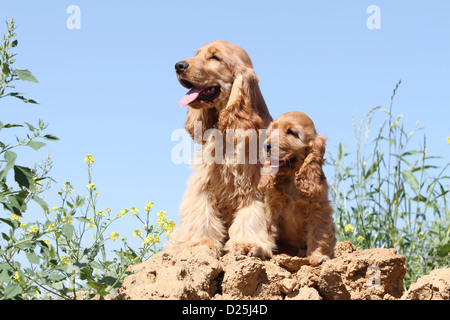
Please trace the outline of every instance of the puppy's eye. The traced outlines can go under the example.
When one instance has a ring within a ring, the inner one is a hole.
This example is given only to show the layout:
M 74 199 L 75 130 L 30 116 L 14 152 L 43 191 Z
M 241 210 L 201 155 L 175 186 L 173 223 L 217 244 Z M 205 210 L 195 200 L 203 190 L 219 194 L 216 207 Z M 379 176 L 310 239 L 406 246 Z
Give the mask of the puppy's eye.
M 210 60 L 213 60 L 220 61 L 222 60 L 218 57 L 214 55 L 213 54 L 210 58 Z
M 299 137 L 298 136 L 295 132 L 290 129 L 288 129 L 286 133 L 286 134 L 291 135 L 295 137 Z

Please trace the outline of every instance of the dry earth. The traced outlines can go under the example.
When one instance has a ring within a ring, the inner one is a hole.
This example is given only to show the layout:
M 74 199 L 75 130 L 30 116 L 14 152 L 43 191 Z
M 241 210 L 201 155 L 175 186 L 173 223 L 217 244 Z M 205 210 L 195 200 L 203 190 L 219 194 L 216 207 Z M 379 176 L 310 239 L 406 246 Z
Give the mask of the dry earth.
M 436 270 L 418 280 L 407 292 L 403 292 L 403 279 L 406 273 L 405 258 L 397 253 L 395 249 L 378 249 L 356 250 L 350 242 L 341 242 L 336 245 L 335 258 L 317 267 L 310 266 L 306 258 L 295 257 L 284 254 L 275 255 L 272 259 L 268 260 L 244 256 L 225 255 L 219 258 L 206 247 L 193 247 L 174 256 L 164 253 L 141 264 L 131 267 L 135 273 L 127 277 L 118 292 L 118 299 L 203 299 L 207 300 L 226 299 L 279 299 L 336 300 L 359 299 L 372 300 L 415 299 L 450 299 L 450 268 Z

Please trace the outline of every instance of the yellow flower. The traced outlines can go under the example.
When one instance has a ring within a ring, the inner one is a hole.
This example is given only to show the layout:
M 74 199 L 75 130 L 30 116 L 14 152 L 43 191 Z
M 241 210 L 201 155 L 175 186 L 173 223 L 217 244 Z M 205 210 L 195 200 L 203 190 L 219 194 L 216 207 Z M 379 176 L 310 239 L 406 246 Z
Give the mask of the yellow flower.
M 96 186 L 94 183 L 91 183 L 85 186 L 89 189 L 94 188 L 95 190 Z
M 49 246 L 51 246 L 51 242 L 48 240 L 44 240 L 45 243 Z
M 354 231 L 354 227 L 350 224 L 348 224 L 345 228 L 345 230 L 344 228 L 345 233 L 353 233 Z
M 161 227 L 166 219 L 165 214 L 166 216 L 166 211 L 162 211 L 162 210 L 157 213 L 158 217 L 157 224 Z
M 63 184 L 62 192 L 67 191 L 67 193 L 71 194 L 71 189 L 72 191 L 73 187 L 70 183 L 71 182 L 67 182 Z
M 356 240 L 359 242 L 361 242 L 365 240 L 365 238 L 364 237 L 360 235 L 361 236 L 358 236 Z
M 117 217 L 123 218 L 125 214 L 129 212 L 129 210 L 125 208 L 126 209 L 124 209 L 117 214 Z
M 106 212 L 109 213 L 111 212 L 111 209 L 110 208 L 106 208 Z
M 112 232 L 110 236 L 112 241 L 115 242 L 119 236 L 118 232 L 114 232 L 116 231 Z
M 96 215 L 98 216 L 105 217 L 105 215 L 101 209 L 100 211 L 98 211 Z
M 65 223 L 65 222 L 69 224 L 71 224 L 73 220 L 74 219 L 70 216 L 68 217 L 64 217 L 62 218 L 62 222 Z
M 18 215 L 14 214 L 12 214 L 11 217 L 11 219 L 15 221 L 20 222 L 19 217 Z
M 30 228 L 29 233 L 32 234 L 32 233 L 36 233 L 40 230 L 38 229 L 40 228 L 33 226 L 31 227 Z
M 88 154 L 84 160 L 84 162 L 89 164 L 94 163 L 94 159 L 92 155 Z
M 145 209 L 148 213 L 150 211 L 154 204 L 153 202 L 148 202 L 146 206 L 145 205 Z
M 450 134 L 446 139 L 447 144 L 450 144 Z
M 15 276 L 14 274 L 13 279 L 19 282 L 20 282 L 20 277 L 18 271 L 16 271 Z
M 142 231 L 139 229 L 135 229 L 133 234 L 133 238 L 135 238 L 137 236 L 142 237 L 143 235 L 142 236 Z
M 47 231 L 50 231 L 54 228 L 56 228 L 56 225 L 53 223 L 52 223 L 47 227 Z
M 141 244 L 143 245 L 146 244 L 152 240 L 152 238 L 149 234 L 143 241 Z
M 143 241 L 141 244 L 143 245 L 148 243 L 151 242 L 152 242 L 152 244 L 156 243 L 160 243 L 160 239 L 158 235 L 148 235 Z
M 88 218 L 88 219 L 90 222 L 89 224 L 88 222 L 88 227 L 92 227 L 90 226 L 95 227 L 96 225 L 94 222 L 96 221 L 92 218 Z
M 28 223 L 22 222 L 20 225 L 20 227 L 25 227 L 27 224 Z
M 134 207 L 131 207 L 130 211 L 133 213 L 133 216 L 137 214 L 138 210 Z
M 53 206 L 50 210 L 50 211 L 54 211 L 58 209 L 58 206 Z
M 70 259 L 70 255 L 68 254 L 64 255 L 61 259 L 61 264 L 65 266 L 65 265 L 69 265 L 67 264 L 74 262 L 72 261 L 74 260 Z

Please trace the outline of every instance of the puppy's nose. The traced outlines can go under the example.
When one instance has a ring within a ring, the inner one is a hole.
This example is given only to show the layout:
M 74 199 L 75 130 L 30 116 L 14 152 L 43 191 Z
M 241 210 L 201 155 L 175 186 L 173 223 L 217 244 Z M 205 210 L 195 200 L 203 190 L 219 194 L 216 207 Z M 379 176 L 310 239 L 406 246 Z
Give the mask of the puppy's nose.
M 180 61 L 175 64 L 175 68 L 177 73 L 181 73 L 185 71 L 185 69 L 190 65 L 186 62 L 184 61 Z
M 271 148 L 271 144 L 269 143 L 264 143 L 263 145 L 264 149 L 266 152 L 270 152 Z

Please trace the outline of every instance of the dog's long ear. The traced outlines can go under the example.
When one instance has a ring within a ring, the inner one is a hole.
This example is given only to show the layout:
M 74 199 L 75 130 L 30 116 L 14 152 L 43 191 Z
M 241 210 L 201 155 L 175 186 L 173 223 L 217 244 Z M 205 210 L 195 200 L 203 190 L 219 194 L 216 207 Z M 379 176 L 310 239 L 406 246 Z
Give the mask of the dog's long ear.
M 222 132 L 226 129 L 262 129 L 267 127 L 272 119 L 265 103 L 258 85 L 259 79 L 257 78 L 253 68 L 247 67 L 239 67 L 241 68 L 236 68 L 234 81 L 231 90 L 229 99 L 225 108 L 220 112 L 219 121 L 219 128 Z
M 200 109 L 195 109 L 189 106 L 188 105 L 186 120 L 185 128 L 195 142 L 198 143 L 203 144 L 203 139 L 205 131 L 212 128 L 218 121 L 218 113 L 216 108 Z
M 324 162 L 323 156 L 324 157 L 326 142 L 326 138 L 317 135 L 314 140 L 311 141 L 309 145 L 309 152 L 302 165 L 299 170 L 295 174 L 295 182 L 297 189 L 307 196 L 311 197 L 323 195 L 327 190 L 327 184 L 325 176 L 322 169 Z

